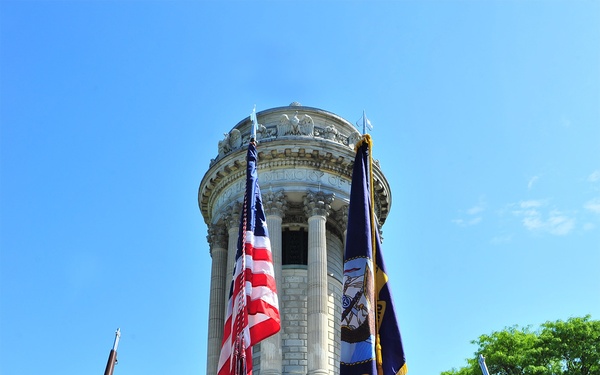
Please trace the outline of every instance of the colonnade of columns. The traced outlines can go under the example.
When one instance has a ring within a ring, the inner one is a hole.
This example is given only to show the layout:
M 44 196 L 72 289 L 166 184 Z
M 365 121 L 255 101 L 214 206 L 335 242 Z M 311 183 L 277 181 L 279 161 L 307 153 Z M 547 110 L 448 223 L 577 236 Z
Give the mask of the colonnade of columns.
M 308 224 L 307 301 L 307 370 L 309 375 L 329 375 L 329 339 L 327 334 L 329 317 L 328 310 L 327 257 L 326 225 L 334 197 L 330 194 L 308 191 L 304 199 L 304 208 Z M 208 239 L 210 244 L 212 261 L 210 293 L 208 351 L 207 374 L 216 374 L 221 346 L 224 321 L 238 237 L 239 215 L 241 206 L 238 201 L 228 207 L 219 223 L 210 225 Z M 288 207 L 283 191 L 273 192 L 263 193 L 263 205 L 265 209 L 275 272 L 275 276 L 278 287 L 282 284 L 282 223 Z M 262 341 L 260 349 L 260 375 L 281 375 L 283 371 L 282 348 L 282 331 Z M 281 298 L 282 290 L 278 289 L 278 294 Z M 280 298 L 280 310 L 283 305 Z

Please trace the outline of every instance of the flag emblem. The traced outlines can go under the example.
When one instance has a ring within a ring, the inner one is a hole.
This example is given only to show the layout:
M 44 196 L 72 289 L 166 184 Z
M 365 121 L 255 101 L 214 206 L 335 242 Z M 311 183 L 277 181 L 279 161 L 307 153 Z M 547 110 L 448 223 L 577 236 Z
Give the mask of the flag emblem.
M 374 300 L 374 288 L 372 276 L 372 264 L 369 258 L 360 257 L 350 260 L 346 262 L 346 266 L 351 269 L 344 271 L 344 277 L 342 311 L 341 336 L 342 340 L 347 343 L 346 347 L 352 347 L 350 362 L 363 362 L 374 358 L 375 322 L 374 310 L 372 304 Z

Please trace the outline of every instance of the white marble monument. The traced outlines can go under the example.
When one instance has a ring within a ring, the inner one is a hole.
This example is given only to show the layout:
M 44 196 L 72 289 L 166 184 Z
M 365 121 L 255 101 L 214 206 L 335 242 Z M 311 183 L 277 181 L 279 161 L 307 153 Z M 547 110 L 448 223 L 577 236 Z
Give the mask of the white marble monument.
M 281 332 L 261 342 L 253 348 L 254 375 L 284 375 L 299 374 L 320 375 L 339 374 L 341 297 L 343 274 L 343 255 L 352 168 L 355 155 L 354 144 L 361 136 L 357 128 L 341 117 L 323 110 L 293 103 L 288 106 L 269 109 L 256 113 L 259 125 L 257 131 L 258 175 L 273 253 L 282 324 Z M 223 332 L 223 326 L 236 246 L 241 204 L 245 185 L 245 157 L 252 126 L 251 117 L 247 117 L 232 128 L 218 144 L 217 153 L 201 182 L 198 194 L 199 207 L 207 225 L 212 263 L 210 284 L 207 374 L 216 374 Z M 391 206 L 391 190 L 376 162 L 374 174 L 376 216 L 383 225 Z

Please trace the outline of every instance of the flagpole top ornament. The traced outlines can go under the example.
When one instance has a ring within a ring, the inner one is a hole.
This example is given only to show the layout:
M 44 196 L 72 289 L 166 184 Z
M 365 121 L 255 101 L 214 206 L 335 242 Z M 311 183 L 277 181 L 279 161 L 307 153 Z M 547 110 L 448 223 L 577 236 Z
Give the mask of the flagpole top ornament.
M 361 118 L 356 122 L 356 126 L 360 129 L 361 125 L 362 127 L 362 135 L 367 134 L 367 130 L 371 130 L 372 132 L 373 126 L 368 118 L 367 118 L 365 110 L 363 110 L 363 114 Z
M 256 140 L 257 136 L 256 136 L 258 125 L 258 121 L 256 115 L 256 105 L 254 105 L 253 110 L 250 116 L 251 121 L 252 123 L 252 127 L 250 139 L 250 143 L 256 146 Z
M 120 329 L 121 328 L 118 328 L 115 333 L 115 340 L 113 346 L 113 350 L 116 351 L 118 346 L 121 334 Z

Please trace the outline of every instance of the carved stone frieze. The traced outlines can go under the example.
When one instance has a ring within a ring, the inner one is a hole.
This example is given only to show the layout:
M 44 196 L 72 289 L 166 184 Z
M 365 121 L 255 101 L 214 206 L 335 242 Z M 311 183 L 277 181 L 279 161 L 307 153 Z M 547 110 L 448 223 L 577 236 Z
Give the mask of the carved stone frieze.
M 329 121 L 323 122 L 321 118 L 316 120 L 310 115 L 305 113 L 300 115 L 298 111 L 294 111 L 294 115 L 291 116 L 285 113 L 281 114 L 277 120 L 270 119 L 267 123 L 263 124 L 259 123 L 256 132 L 256 137 L 258 141 L 273 141 L 280 137 L 292 136 L 309 137 L 333 141 L 353 149 L 355 144 L 360 140 L 361 135 L 354 127 L 342 129 Z M 235 128 L 228 133 L 224 133 L 224 138 L 218 143 L 218 156 L 210 161 L 211 166 L 221 159 L 249 142 L 251 137 L 251 126 L 240 128 Z
M 334 125 L 330 125 L 326 127 L 323 132 L 323 138 L 330 140 L 337 140 L 338 134 L 339 133 L 335 126 Z
M 256 130 L 257 136 L 257 140 L 263 140 L 275 137 L 277 133 L 277 132 L 276 128 L 267 127 L 261 124 L 258 124 L 257 131 Z
M 219 141 L 218 148 L 219 157 L 223 157 L 225 155 L 238 148 L 242 146 L 242 137 L 240 132 L 238 129 L 234 129 L 230 132 L 224 134 L 224 140 Z

